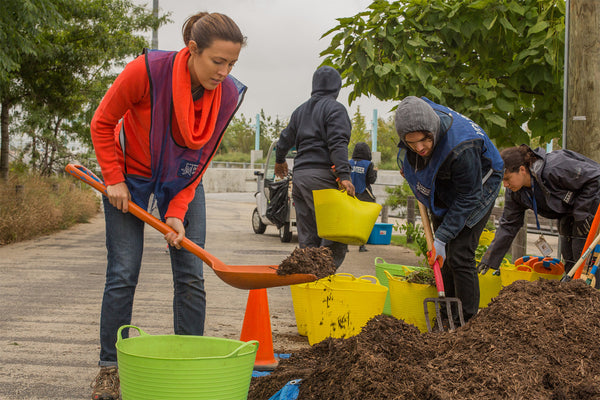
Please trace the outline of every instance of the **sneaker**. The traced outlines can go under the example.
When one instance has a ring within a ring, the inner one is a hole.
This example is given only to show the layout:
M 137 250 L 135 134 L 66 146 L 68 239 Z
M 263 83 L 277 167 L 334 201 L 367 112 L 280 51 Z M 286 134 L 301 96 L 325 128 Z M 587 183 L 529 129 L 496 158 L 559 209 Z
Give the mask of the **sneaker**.
M 113 366 L 114 367 L 101 367 L 98 374 L 90 386 L 93 390 L 91 398 L 93 400 L 120 400 L 120 382 L 117 367 Z
M 359 252 L 366 252 L 368 251 L 365 245 L 361 245 L 359 248 Z

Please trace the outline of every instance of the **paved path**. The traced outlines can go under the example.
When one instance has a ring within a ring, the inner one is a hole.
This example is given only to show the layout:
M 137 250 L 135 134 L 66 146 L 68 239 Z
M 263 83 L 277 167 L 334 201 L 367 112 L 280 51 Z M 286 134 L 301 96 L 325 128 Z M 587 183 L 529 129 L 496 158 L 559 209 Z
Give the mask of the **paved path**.
M 49 399 L 87 399 L 90 393 L 89 384 L 97 372 L 99 315 L 104 282 L 106 252 L 104 246 L 104 224 L 102 214 L 90 222 L 59 233 L 12 245 L 0 246 L 0 400 Z M 276 228 L 271 226 L 262 236 L 254 234 L 251 227 L 251 213 L 255 206 L 252 193 L 207 194 L 208 231 L 206 249 L 227 264 L 279 264 L 297 245 L 296 237 L 289 243 L 281 243 Z M 148 226 L 146 230 L 146 244 L 141 275 L 135 299 L 132 323 L 150 334 L 172 334 L 172 282 L 169 258 L 162 235 Z M 238 339 L 243 321 L 248 292 L 225 285 L 209 268 L 205 268 L 207 299 L 206 336 Z M 297 334 L 289 287 L 268 288 L 269 303 L 275 352 L 290 352 L 309 345 L 306 339 Z M 339 271 L 359 275 L 375 275 L 374 259 L 377 255 L 390 263 L 415 265 L 416 259 L 413 253 L 398 246 L 369 246 L 369 252 L 359 253 L 354 246 Z

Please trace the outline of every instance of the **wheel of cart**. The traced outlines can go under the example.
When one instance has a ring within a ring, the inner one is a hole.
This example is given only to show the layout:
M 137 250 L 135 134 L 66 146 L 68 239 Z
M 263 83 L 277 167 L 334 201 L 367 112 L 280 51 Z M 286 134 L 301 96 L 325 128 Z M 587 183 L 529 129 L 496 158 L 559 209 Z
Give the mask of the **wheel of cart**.
M 256 202 L 256 207 L 253 211 L 252 218 L 252 228 L 256 234 L 263 234 L 270 225 L 276 226 L 279 231 L 279 237 L 282 242 L 290 242 L 296 229 L 296 216 L 291 194 L 292 190 L 292 177 L 293 163 L 296 151 L 293 149 L 288 152 L 286 159 L 290 173 L 286 178 L 282 179 L 275 176 L 274 171 L 276 152 L 276 142 L 272 142 L 267 155 L 264 170 L 253 172 L 257 177 L 257 190 L 255 194 Z

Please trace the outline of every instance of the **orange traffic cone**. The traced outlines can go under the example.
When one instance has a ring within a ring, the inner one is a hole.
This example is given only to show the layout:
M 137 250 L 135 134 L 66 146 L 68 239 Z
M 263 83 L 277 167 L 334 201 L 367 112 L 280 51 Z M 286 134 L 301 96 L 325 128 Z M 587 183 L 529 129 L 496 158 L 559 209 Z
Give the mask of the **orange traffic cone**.
M 273 371 L 278 364 L 278 360 L 274 358 L 272 335 L 268 302 L 267 289 L 250 289 L 247 303 L 243 325 L 240 338 L 241 341 L 258 340 L 259 344 L 254 365 L 254 369 L 260 371 Z

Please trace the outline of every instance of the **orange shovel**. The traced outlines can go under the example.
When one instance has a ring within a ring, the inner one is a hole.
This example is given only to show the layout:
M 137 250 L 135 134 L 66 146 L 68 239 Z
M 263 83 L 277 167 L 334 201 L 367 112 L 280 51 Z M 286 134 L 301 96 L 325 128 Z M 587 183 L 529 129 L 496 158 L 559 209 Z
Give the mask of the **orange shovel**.
M 281 275 L 277 274 L 278 265 L 227 265 L 187 238 L 183 238 L 181 246 L 200 258 L 210 267 L 220 279 L 231 286 L 241 289 L 258 289 L 311 282 L 317 279 L 314 274 L 299 274 Z M 103 182 L 92 172 L 84 166 L 68 164 L 65 169 L 72 175 L 93 187 L 97 190 L 106 195 L 106 188 Z M 129 212 L 164 234 L 175 231 L 173 229 L 131 201 L 129 201 Z

